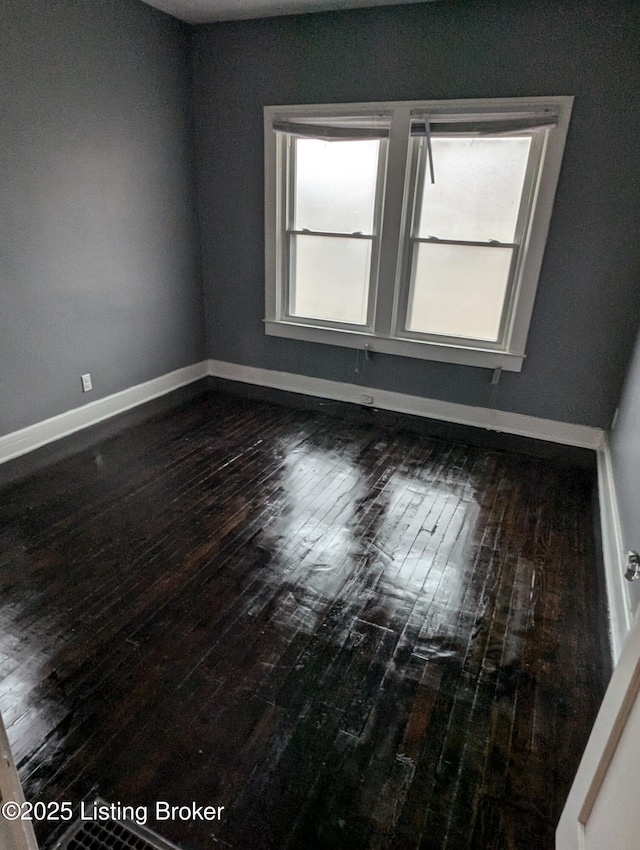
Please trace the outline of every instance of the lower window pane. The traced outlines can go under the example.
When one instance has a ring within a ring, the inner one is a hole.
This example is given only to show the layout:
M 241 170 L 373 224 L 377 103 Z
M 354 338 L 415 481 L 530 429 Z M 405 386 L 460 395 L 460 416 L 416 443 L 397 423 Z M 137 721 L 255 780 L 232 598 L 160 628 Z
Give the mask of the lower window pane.
M 291 315 L 352 324 L 366 325 L 371 257 L 371 240 L 309 235 L 291 235 L 291 271 L 289 311 Z
M 415 243 L 411 286 L 406 327 L 411 331 L 497 342 L 513 251 L 511 247 L 504 248 L 430 243 Z

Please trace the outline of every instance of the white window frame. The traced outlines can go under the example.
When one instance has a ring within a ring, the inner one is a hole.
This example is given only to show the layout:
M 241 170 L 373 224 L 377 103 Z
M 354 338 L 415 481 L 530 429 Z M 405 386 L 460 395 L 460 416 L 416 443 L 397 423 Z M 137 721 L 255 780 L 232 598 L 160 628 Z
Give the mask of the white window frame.
M 572 96 L 466 100 L 383 102 L 374 103 L 271 106 L 264 107 L 265 163 L 265 332 L 270 335 L 423 359 L 518 372 L 522 369 L 527 339 L 573 102 Z M 481 120 L 504 119 L 524 111 L 554 115 L 554 126 L 537 130 L 529 163 L 530 195 L 519 224 L 521 236 L 512 289 L 506 299 L 499 343 L 489 343 L 411 333 L 404 328 L 408 296 L 411 234 L 417 168 L 425 166 L 414 159 L 419 146 L 411 143 L 411 122 L 418 113 L 433 117 L 471 115 Z M 369 318 L 367 326 L 341 325 L 291 316 L 287 313 L 286 220 L 291 182 L 287 173 L 289 135 L 274 132 L 274 123 L 306 118 L 367 116 L 384 114 L 390 117 L 389 139 L 385 142 L 387 163 L 379 169 L 379 178 L 384 180 L 381 233 L 376 233 L 378 252 L 372 259 Z

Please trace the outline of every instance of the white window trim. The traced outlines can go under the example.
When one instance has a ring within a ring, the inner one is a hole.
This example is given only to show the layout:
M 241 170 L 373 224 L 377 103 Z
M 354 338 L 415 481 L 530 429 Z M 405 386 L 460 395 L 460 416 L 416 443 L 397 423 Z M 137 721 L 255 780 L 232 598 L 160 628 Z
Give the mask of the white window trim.
M 572 96 L 434 101 L 417 101 L 279 106 L 266 106 L 264 110 L 265 162 L 265 331 L 269 335 L 416 358 L 519 372 L 524 362 L 526 341 L 530 325 L 573 102 Z M 546 133 L 539 169 L 532 215 L 522 242 L 525 258 L 509 332 L 503 347 L 425 340 L 393 335 L 402 274 L 404 225 L 401 212 L 406 209 L 405 189 L 409 154 L 407 141 L 412 113 L 419 110 L 431 115 L 453 113 L 502 114 L 524 108 L 550 109 L 557 117 L 556 127 Z M 358 114 L 377 114 L 382 112 L 391 114 L 379 266 L 374 326 L 372 330 L 328 327 L 283 318 L 281 252 L 277 249 L 283 236 L 281 211 L 285 202 L 283 166 L 285 158 L 279 154 L 278 145 L 284 143 L 283 136 L 273 131 L 273 121 L 313 115 L 334 117 Z

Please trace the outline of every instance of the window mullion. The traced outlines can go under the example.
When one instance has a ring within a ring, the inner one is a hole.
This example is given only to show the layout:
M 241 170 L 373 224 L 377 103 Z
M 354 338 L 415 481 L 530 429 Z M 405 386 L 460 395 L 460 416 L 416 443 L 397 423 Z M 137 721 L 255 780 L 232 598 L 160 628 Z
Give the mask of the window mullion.
M 380 253 L 374 329 L 375 334 L 381 336 L 390 336 L 392 332 L 395 302 L 395 290 L 402 231 L 402 218 L 405 180 L 409 147 L 411 119 L 411 106 L 398 106 L 393 109 L 389 138 L 385 190 L 382 217 L 383 224 L 380 240 Z
M 284 191 L 285 201 L 283 212 L 283 225 L 286 235 L 284 243 L 285 249 L 283 259 L 284 263 L 282 279 L 280 313 L 281 317 L 290 315 L 291 295 L 291 269 L 293 250 L 291 235 L 296 215 L 295 206 L 296 158 L 297 152 L 296 139 L 286 135 L 286 152 L 285 181 Z

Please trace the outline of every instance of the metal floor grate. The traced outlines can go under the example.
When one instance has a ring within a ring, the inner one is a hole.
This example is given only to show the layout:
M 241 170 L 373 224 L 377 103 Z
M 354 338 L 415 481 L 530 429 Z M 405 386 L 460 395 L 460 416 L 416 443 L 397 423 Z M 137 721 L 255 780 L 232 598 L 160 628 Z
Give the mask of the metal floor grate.
M 54 846 L 54 850 L 181 850 L 176 845 L 167 841 L 145 827 L 126 821 L 119 821 L 112 819 L 104 820 L 76 820 L 65 834 Z

